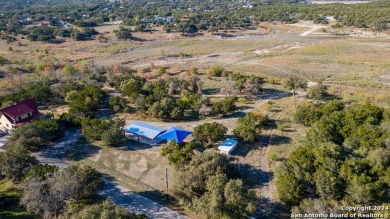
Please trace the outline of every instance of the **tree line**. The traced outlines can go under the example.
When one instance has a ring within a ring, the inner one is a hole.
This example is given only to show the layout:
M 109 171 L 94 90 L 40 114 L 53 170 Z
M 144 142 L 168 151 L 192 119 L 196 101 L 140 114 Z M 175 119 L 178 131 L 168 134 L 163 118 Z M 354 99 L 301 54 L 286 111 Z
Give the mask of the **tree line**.
M 279 167 L 276 173 L 278 193 L 281 200 L 293 206 L 293 212 L 340 212 L 340 205 L 374 205 L 390 202 L 388 192 L 390 184 L 389 179 L 390 162 L 389 141 L 389 110 L 367 103 L 355 103 L 348 105 L 336 100 L 325 103 L 308 103 L 298 108 L 294 117 L 295 121 L 306 126 L 310 127 L 306 135 L 306 141 L 293 151 L 288 160 L 283 162 Z

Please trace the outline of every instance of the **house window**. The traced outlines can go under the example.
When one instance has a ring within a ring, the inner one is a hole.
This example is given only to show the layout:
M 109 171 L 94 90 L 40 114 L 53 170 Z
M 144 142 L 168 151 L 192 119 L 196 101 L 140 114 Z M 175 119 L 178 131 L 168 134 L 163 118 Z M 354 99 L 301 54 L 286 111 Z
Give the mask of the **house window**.
M 9 127 L 9 124 L 6 124 L 6 127 Z
M 31 115 L 31 113 L 28 113 L 28 117 L 32 116 Z
M 18 121 L 22 120 L 21 119 L 21 117 L 18 117 Z

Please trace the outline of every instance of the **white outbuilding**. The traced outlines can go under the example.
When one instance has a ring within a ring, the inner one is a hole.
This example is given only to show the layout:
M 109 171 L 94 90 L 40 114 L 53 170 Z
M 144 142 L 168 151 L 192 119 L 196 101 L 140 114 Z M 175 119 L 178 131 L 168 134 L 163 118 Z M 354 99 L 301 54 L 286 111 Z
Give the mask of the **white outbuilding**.
M 238 143 L 238 141 L 230 138 L 229 138 L 225 140 L 224 140 L 218 148 L 220 151 L 220 152 L 225 154 L 230 155 L 233 150 L 237 147 Z

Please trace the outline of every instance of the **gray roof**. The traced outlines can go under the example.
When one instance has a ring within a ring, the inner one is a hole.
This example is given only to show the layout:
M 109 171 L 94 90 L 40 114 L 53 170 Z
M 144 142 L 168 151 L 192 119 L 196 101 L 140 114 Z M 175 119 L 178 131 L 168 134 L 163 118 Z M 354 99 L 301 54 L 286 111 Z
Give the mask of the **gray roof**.
M 150 139 L 154 139 L 156 137 L 161 133 L 165 131 L 166 131 L 166 129 L 148 124 L 143 122 L 136 122 L 125 128 L 125 131 L 130 133 L 145 137 Z

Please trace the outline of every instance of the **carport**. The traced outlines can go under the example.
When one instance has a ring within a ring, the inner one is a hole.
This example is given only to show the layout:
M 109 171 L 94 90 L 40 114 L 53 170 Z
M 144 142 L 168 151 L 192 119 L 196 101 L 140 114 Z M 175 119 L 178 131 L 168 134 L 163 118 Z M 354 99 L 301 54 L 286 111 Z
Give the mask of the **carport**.
M 165 129 L 160 127 L 154 126 L 150 124 L 142 122 L 136 122 L 134 123 L 133 123 L 125 129 L 126 135 L 127 138 L 139 141 L 140 142 L 151 145 L 155 145 L 161 141 L 161 140 L 163 140 L 156 137 L 167 130 Z

